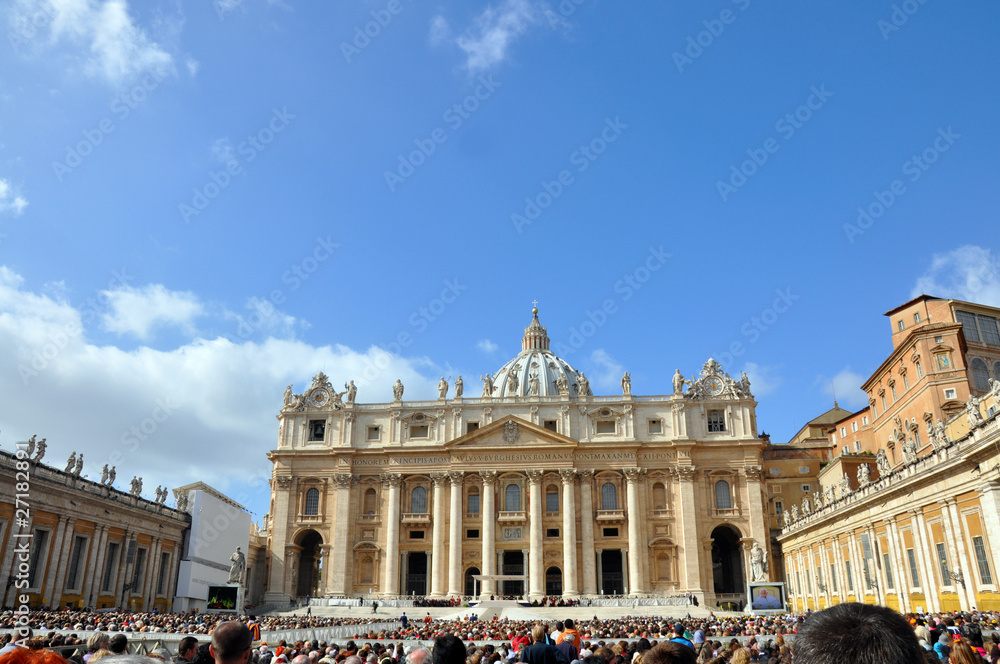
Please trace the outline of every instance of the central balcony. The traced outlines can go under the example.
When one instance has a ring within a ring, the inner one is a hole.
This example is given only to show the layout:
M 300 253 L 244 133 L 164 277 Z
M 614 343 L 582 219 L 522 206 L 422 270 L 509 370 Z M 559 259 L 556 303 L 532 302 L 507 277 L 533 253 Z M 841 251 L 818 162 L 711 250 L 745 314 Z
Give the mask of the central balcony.
M 603 523 L 623 523 L 625 520 L 624 510 L 617 509 L 615 510 L 597 510 L 596 515 L 596 521 Z
M 404 525 L 408 524 L 412 524 L 416 525 L 421 524 L 431 524 L 431 517 L 429 513 L 404 513 L 402 516 L 402 522 Z
M 527 522 L 527 511 L 502 511 L 498 513 L 498 520 L 500 523 L 511 524 L 523 524 Z

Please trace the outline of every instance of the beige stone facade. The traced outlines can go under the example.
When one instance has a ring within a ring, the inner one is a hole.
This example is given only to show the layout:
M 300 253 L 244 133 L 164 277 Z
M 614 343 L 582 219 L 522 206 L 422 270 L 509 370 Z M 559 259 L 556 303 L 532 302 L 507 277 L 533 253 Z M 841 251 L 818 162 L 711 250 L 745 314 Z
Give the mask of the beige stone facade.
M 494 374 L 485 375 L 480 396 L 451 395 L 443 378 L 438 400 L 406 401 L 398 383 L 394 403 L 357 404 L 352 386 L 338 393 L 321 373 L 303 395 L 286 394 L 276 449 L 268 455 L 273 464 L 265 601 L 282 602 L 290 597 L 415 596 L 445 597 L 504 594 L 529 596 L 672 595 L 690 592 L 709 603 L 745 596 L 746 552 L 755 540 L 766 547 L 769 539 L 764 504 L 762 452 L 749 380 L 733 380 L 712 360 L 690 379 L 665 377 L 666 395 L 633 396 L 628 375 L 622 378 L 622 395 L 593 396 L 586 376 L 549 351 L 549 339 L 536 314 L 523 337 L 521 353 Z M 473 578 L 485 576 L 480 588 Z

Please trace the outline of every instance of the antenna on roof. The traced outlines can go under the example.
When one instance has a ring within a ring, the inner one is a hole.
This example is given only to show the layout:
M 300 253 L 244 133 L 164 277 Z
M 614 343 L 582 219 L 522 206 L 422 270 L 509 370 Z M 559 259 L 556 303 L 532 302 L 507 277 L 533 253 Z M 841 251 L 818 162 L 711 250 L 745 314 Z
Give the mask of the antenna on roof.
M 836 394 L 836 390 L 834 381 L 831 378 L 831 390 L 833 394 L 834 398 L 834 409 L 840 408 L 837 402 Z

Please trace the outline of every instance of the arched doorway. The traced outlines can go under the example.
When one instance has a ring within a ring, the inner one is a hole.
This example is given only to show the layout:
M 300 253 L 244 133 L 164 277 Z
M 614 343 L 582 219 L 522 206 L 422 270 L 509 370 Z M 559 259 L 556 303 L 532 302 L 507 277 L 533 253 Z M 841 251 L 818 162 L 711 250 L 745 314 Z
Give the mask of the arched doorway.
M 423 596 L 427 594 L 428 566 L 428 555 L 424 552 L 410 551 L 407 556 L 407 569 L 405 591 L 407 595 Z
M 524 554 L 520 551 L 503 551 L 502 574 L 507 575 L 524 575 Z M 503 595 L 517 596 L 521 596 L 525 594 L 524 584 L 523 580 L 503 580 Z
M 605 595 L 624 595 L 625 590 L 624 581 L 624 565 L 622 551 L 619 549 L 610 550 L 606 549 L 599 554 L 600 558 L 601 581 L 601 593 Z
M 464 596 L 476 596 L 476 585 L 474 575 L 480 575 L 480 570 L 476 567 L 471 567 L 466 570 L 464 585 Z
M 547 569 L 545 577 L 546 588 L 545 593 L 550 596 L 557 595 L 562 595 L 562 573 L 559 568 L 554 566 Z
M 317 590 L 320 582 L 320 547 L 323 541 L 321 536 L 316 530 L 306 530 L 296 538 L 296 543 L 299 548 L 298 573 L 296 581 L 296 596 L 300 597 L 315 596 L 319 594 Z
M 718 526 L 712 532 L 712 559 L 714 588 L 715 594 L 745 594 L 742 554 L 740 550 L 740 534 L 730 526 Z

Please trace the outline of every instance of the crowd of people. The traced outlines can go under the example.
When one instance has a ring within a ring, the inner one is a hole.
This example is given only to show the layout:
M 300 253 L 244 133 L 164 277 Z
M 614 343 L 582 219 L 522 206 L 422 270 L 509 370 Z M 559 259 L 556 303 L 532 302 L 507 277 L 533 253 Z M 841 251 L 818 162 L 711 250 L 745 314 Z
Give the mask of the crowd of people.
M 535 664 L 746 664 L 755 660 L 773 664 L 827 664 L 850 662 L 878 664 L 999 664 L 1000 638 L 997 613 L 971 613 L 903 616 L 887 608 L 862 604 L 843 604 L 814 614 L 771 617 L 715 617 L 682 619 L 635 617 L 552 622 L 496 620 L 411 620 L 402 616 L 399 629 L 373 631 L 364 629 L 365 619 L 317 618 L 359 625 L 357 636 L 342 645 L 318 640 L 270 643 L 260 637 L 264 625 L 302 618 L 298 616 L 225 622 L 219 615 L 130 614 L 110 612 L 34 612 L 32 627 L 0 636 L 0 664 L 90 664 L 108 658 L 103 664 L 143 664 L 114 658 L 127 656 L 129 640 L 146 631 L 181 633 L 185 625 L 198 627 L 180 641 L 177 654 L 154 650 L 150 664 L 162 659 L 177 664 L 504 664 L 515 661 Z M 220 661 L 219 652 L 234 637 L 246 646 L 246 661 Z M 70 623 L 75 630 L 99 630 L 84 641 L 78 634 L 65 635 L 55 631 Z M 12 611 L 0 615 L 0 628 L 14 629 Z

